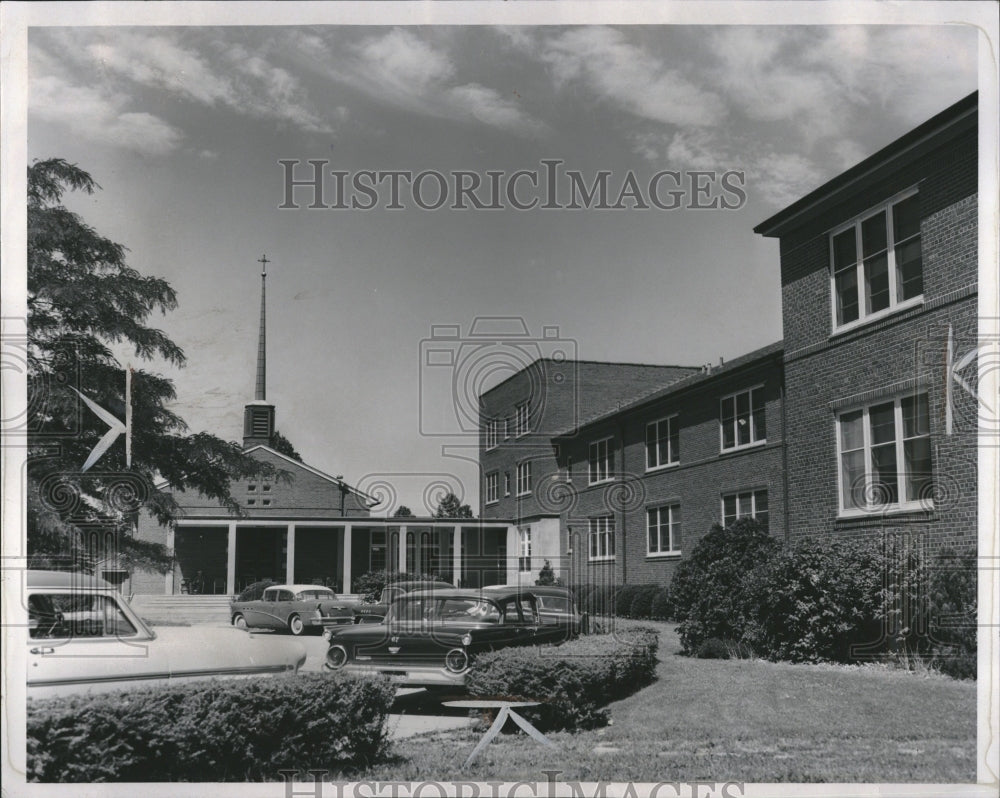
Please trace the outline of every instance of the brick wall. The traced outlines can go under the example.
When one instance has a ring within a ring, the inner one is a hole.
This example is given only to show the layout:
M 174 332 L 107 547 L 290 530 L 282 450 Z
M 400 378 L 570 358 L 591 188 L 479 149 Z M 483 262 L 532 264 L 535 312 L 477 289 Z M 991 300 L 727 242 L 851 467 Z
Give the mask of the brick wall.
M 872 535 L 884 530 L 915 532 L 933 545 L 976 540 L 976 509 L 975 400 L 954 384 L 955 434 L 945 435 L 945 349 L 950 324 L 958 357 L 976 345 L 977 210 L 976 133 L 973 129 L 914 159 L 848 198 L 831 210 L 783 234 L 781 241 L 783 316 L 786 347 L 787 436 L 789 525 L 793 535 L 827 534 Z M 838 519 L 839 507 L 836 415 L 839 411 L 916 391 L 928 393 L 934 486 L 933 509 L 901 514 L 878 513 L 859 519 Z M 828 231 L 910 187 L 919 187 L 924 289 L 922 304 L 843 334 L 833 335 Z M 974 364 L 966 375 L 975 375 Z

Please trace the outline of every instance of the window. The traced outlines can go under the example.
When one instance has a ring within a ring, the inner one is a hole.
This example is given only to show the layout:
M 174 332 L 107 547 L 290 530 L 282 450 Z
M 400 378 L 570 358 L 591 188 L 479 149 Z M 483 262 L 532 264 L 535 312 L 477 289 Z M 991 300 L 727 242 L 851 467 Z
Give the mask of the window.
M 510 432 L 510 418 L 506 418 L 502 420 L 503 432 L 503 437 L 505 441 L 511 437 Z
M 494 472 L 486 475 L 486 503 L 489 504 L 497 502 L 499 498 L 498 494 L 499 478 L 499 472 Z
M 254 498 L 248 498 L 245 503 L 249 506 L 255 505 L 256 503 L 256 499 Z
M 840 414 L 837 421 L 840 464 L 840 508 L 843 513 L 897 509 L 928 509 L 933 506 L 932 499 L 934 485 L 931 464 L 928 399 L 924 394 L 903 397 Z
M 511 481 L 509 472 L 504 472 L 504 495 L 505 497 L 510 495 L 510 485 Z
M 615 546 L 614 523 L 613 517 L 609 515 L 589 519 L 589 537 L 590 545 L 589 560 L 602 560 L 615 559 Z
M 646 469 L 650 470 L 679 462 L 679 440 L 676 415 L 646 424 Z
M 681 518 L 680 505 L 675 504 L 647 509 L 647 552 L 649 556 L 672 554 L 680 554 Z
M 766 489 L 741 492 L 724 495 L 722 498 L 723 526 L 727 527 L 740 517 L 750 517 L 756 519 L 767 531 L 769 524 L 768 494 Z
M 523 436 L 529 432 L 529 407 L 528 402 L 523 402 L 516 405 L 515 412 L 515 436 Z
M 262 501 L 262 505 L 265 506 L 270 506 L 271 504 L 271 500 L 269 499 L 263 499 Z
M 498 447 L 499 426 L 500 422 L 495 419 L 491 419 L 486 422 L 485 433 L 485 443 L 486 449 L 492 449 Z
M 28 596 L 28 633 L 30 639 L 62 638 L 129 637 L 137 635 L 138 631 L 112 597 L 85 591 L 75 591 L 71 593 L 35 593 Z
M 915 191 L 903 197 L 888 203 L 831 235 L 831 255 L 835 327 L 841 327 L 879 314 L 921 296 L 923 291 L 920 233 L 919 200 Z
M 517 495 L 520 496 L 531 493 L 531 461 L 525 461 L 517 465 L 517 473 L 516 477 L 517 483 Z
M 253 483 L 249 483 L 251 484 L 248 484 L 248 492 L 256 492 L 257 488 L 257 485 Z
M 519 572 L 526 572 L 531 570 L 531 526 L 519 527 Z
M 723 451 L 762 443 L 766 441 L 766 430 L 764 392 L 762 386 L 726 397 L 721 400 L 721 447 Z
M 611 444 L 612 438 L 607 438 L 590 444 L 589 451 L 589 483 L 594 484 L 611 479 L 613 468 L 613 452 Z
M 271 490 L 271 485 L 269 484 L 263 484 L 262 488 L 264 493 L 265 492 L 270 492 Z

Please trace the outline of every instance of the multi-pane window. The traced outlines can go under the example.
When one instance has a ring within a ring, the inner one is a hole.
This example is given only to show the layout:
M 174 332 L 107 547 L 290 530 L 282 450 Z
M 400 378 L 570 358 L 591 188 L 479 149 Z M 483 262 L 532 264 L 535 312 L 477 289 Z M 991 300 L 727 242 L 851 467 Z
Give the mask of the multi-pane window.
M 611 479 L 613 468 L 613 451 L 611 437 L 590 443 L 589 450 L 589 483 L 593 484 Z
M 646 466 L 647 470 L 656 468 L 679 462 L 679 440 L 677 420 L 676 415 L 649 423 L 646 427 Z
M 721 401 L 721 449 L 726 450 L 762 443 L 766 440 L 766 429 L 764 391 L 762 387 L 758 387 L 725 397 Z
M 511 481 L 509 472 L 505 472 L 503 477 L 504 485 L 504 496 L 510 496 L 510 483 Z
M 519 571 L 524 572 L 531 570 L 531 526 L 519 527 Z
M 499 488 L 499 472 L 494 472 L 486 475 L 486 504 L 497 502 L 499 498 L 498 492 Z
M 613 517 L 609 515 L 589 518 L 589 559 L 612 559 L 615 555 L 615 545 L 614 522 Z
M 750 517 L 756 519 L 766 531 L 769 525 L 769 515 L 768 494 L 766 489 L 725 494 L 722 498 L 723 526 L 728 527 L 740 517 Z
M 528 402 L 523 402 L 516 405 L 515 410 L 515 436 L 521 436 L 529 433 L 529 406 Z
M 681 512 L 678 504 L 647 509 L 647 555 L 674 554 L 681 553 Z
M 486 421 L 485 438 L 485 444 L 487 449 L 491 449 L 498 446 L 499 440 L 500 421 L 496 419 L 491 419 Z
M 838 439 L 840 462 L 840 507 L 842 512 L 869 511 L 903 508 L 929 508 L 932 504 L 934 485 L 931 464 L 928 399 L 925 394 L 902 397 L 840 414 L 838 421 Z
M 529 494 L 531 491 L 531 461 L 525 461 L 517 465 L 516 481 L 517 493 L 518 496 Z
M 835 325 L 839 327 L 874 315 L 922 295 L 923 287 L 920 233 L 919 199 L 917 193 L 913 192 L 881 207 L 831 235 L 831 252 L 834 293 Z

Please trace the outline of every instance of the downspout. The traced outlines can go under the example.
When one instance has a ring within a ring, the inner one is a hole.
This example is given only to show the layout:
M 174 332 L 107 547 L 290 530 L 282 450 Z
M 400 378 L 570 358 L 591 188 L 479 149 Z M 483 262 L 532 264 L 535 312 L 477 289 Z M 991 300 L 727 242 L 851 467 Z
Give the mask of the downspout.
M 783 354 L 782 359 L 779 363 L 780 374 L 779 391 L 781 402 L 782 434 L 781 442 L 782 454 L 783 482 L 783 508 L 785 545 L 789 545 L 790 539 L 789 493 L 788 456 L 787 427 L 787 411 L 786 392 L 783 363 Z
M 621 493 L 619 513 L 620 517 L 620 525 L 622 540 L 622 566 L 621 570 L 622 578 L 622 584 L 627 584 L 627 561 L 626 538 L 626 505 L 627 503 L 625 493 L 626 488 L 625 483 L 626 474 L 625 465 L 625 425 L 623 419 L 619 424 L 621 471 L 620 469 L 619 479 L 621 483 Z

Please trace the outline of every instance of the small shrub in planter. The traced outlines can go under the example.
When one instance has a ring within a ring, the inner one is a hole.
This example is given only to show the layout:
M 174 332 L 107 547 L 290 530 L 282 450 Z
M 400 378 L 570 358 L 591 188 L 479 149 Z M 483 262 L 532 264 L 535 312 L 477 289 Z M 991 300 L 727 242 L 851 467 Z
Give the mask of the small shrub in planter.
M 670 600 L 670 588 L 661 588 L 656 594 L 652 602 L 651 615 L 653 619 L 667 621 L 673 619 L 673 611 L 672 604 Z
M 653 629 L 635 628 L 608 635 L 582 637 L 557 647 L 509 648 L 481 655 L 474 660 L 467 677 L 467 687 L 472 696 L 504 697 L 541 702 L 540 706 L 517 710 L 532 723 L 542 729 L 585 729 L 603 725 L 607 718 L 605 704 L 626 696 L 653 680 L 657 661 L 658 633 Z
M 29 701 L 26 716 L 28 780 L 33 782 L 254 781 L 280 780 L 280 771 L 312 767 L 341 772 L 365 768 L 383 756 L 387 746 L 387 718 L 395 691 L 386 680 L 346 675 L 301 674 L 296 676 L 254 680 L 205 681 L 173 686 Z

